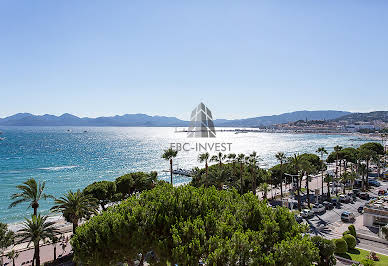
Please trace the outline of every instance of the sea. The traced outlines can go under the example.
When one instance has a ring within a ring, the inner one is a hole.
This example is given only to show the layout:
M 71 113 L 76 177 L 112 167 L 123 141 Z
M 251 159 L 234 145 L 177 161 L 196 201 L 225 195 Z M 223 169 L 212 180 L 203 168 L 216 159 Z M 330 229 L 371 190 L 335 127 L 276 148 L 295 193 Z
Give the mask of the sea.
M 83 188 L 96 181 L 107 180 L 113 180 L 124 174 L 139 171 L 157 171 L 159 179 L 169 181 L 169 163 L 161 157 L 164 149 L 168 148 L 172 145 L 176 147 L 184 147 L 174 160 L 174 168 L 191 169 L 195 167 L 204 167 L 203 163 L 198 162 L 198 154 L 205 151 L 196 147 L 208 147 L 209 154 L 216 154 L 216 147 L 224 153 L 250 153 L 255 150 L 261 158 L 261 167 L 268 168 L 277 163 L 275 156 L 276 152 L 283 152 L 287 155 L 308 152 L 313 153 L 321 146 L 326 147 L 327 151 L 332 151 L 334 146 L 339 145 L 346 147 L 356 147 L 371 139 L 350 135 L 299 134 L 251 132 L 236 134 L 230 131 L 217 131 L 216 138 L 188 138 L 186 132 L 182 132 L 182 128 L 162 127 L 60 127 L 0 127 L 1 137 L 6 139 L 0 141 L 0 222 L 7 223 L 14 223 L 22 221 L 31 216 L 32 211 L 25 203 L 13 208 L 8 207 L 11 202 L 10 196 L 17 191 L 16 186 L 31 178 L 46 182 L 45 192 L 54 196 L 58 197 L 70 190 L 75 191 Z M 49 214 L 53 200 L 41 200 L 39 211 L 43 214 Z M 191 182 L 189 177 L 174 175 L 174 184 L 179 185 Z

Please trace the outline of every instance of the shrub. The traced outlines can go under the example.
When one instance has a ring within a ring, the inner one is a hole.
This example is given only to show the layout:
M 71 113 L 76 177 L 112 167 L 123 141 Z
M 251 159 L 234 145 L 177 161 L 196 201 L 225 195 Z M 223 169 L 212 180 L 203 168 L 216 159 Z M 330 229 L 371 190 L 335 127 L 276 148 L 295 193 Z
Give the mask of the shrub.
M 346 242 L 348 247 L 348 249 L 354 249 L 357 243 L 356 239 L 353 235 L 349 234 L 347 234 L 343 236 L 343 238 Z
M 336 247 L 335 249 L 335 253 L 340 254 L 346 253 L 348 250 L 347 242 L 343 239 L 342 238 L 340 239 L 335 239 L 333 240 Z
M 348 230 L 352 236 L 353 235 L 356 239 L 357 238 L 355 226 L 352 224 L 350 226 L 349 224 Z
M 361 262 L 362 265 L 367 266 L 374 266 L 375 264 L 375 262 L 369 259 L 363 259 Z
M 351 234 L 349 230 L 348 230 L 344 232 L 343 233 L 342 235 L 344 236 L 348 234 Z
M 318 263 L 319 266 L 328 266 L 335 265 L 336 261 L 335 257 L 334 256 L 335 246 L 334 242 L 319 236 L 315 236 L 310 239 L 319 250 L 319 253 L 320 259 Z

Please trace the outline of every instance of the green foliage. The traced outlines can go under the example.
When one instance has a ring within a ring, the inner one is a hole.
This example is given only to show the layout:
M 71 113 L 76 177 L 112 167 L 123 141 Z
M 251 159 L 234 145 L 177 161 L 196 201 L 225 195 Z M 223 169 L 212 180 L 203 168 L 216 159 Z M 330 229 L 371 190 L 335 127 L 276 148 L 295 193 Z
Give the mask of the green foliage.
M 348 231 L 349 229 L 350 234 L 356 238 L 357 238 L 356 230 L 354 225 L 352 224 L 348 226 Z
M 336 248 L 335 249 L 335 253 L 340 254 L 346 253 L 348 250 L 347 242 L 342 238 L 338 239 L 335 239 L 333 240 Z
M 142 172 L 134 172 L 136 173 L 132 173 L 126 174 L 117 178 L 115 182 L 116 184 L 116 192 L 117 192 L 121 194 L 123 198 L 125 198 L 131 195 L 136 192 L 140 192 L 144 190 L 151 189 L 154 187 L 157 180 L 157 172 L 146 173 Z
M 145 191 L 138 196 L 133 195 L 124 201 L 99 215 L 93 217 L 84 224 L 77 228 L 76 233 L 72 239 L 72 245 L 75 255 L 75 259 L 85 265 L 106 265 L 133 260 L 139 253 L 144 254 L 152 250 L 157 258 L 156 264 L 161 265 L 173 264 L 186 265 L 198 265 L 200 259 L 208 265 L 234 265 L 238 262 L 244 262 L 244 265 L 308 265 L 319 260 L 318 250 L 307 236 L 302 236 L 305 228 L 296 222 L 292 213 L 285 208 L 279 207 L 275 209 L 268 207 L 265 202 L 261 202 L 251 193 L 241 195 L 235 190 L 218 190 L 214 187 L 208 188 L 197 188 L 190 186 L 173 187 L 168 184 L 163 184 L 151 190 Z
M 351 234 L 349 230 L 345 231 L 341 234 L 344 236 L 348 234 Z
M 55 200 L 55 205 L 50 209 L 54 212 L 60 212 L 67 221 L 73 224 L 73 233 L 75 232 L 75 228 L 78 226 L 79 220 L 84 218 L 88 219 L 93 214 L 97 214 L 97 208 L 98 206 L 97 199 L 93 198 L 91 195 L 82 193 L 80 190 L 73 192 L 71 190 L 63 196 Z
M 349 234 L 345 234 L 343 237 L 343 238 L 346 242 L 348 247 L 348 249 L 354 249 L 357 243 L 356 239 L 353 235 Z
M 43 199 L 52 198 L 52 196 L 47 194 L 43 193 L 45 186 L 45 182 L 39 183 L 33 178 L 30 178 L 21 185 L 16 186 L 17 188 L 20 192 L 16 193 L 14 193 L 11 197 L 12 200 L 15 200 L 9 205 L 9 209 L 16 206 L 20 204 L 20 203 L 29 202 L 29 207 L 32 207 L 34 210 L 34 214 L 37 215 L 37 210 L 39 206 L 39 200 L 43 198 Z
M 371 142 L 363 144 L 359 147 L 360 151 L 361 149 L 365 149 L 373 152 L 379 155 L 384 155 L 384 147 L 380 143 L 374 142 Z
M 318 263 L 319 266 L 329 266 L 334 265 L 336 264 L 336 260 L 334 256 L 335 246 L 335 244 L 330 240 L 324 238 L 320 236 L 315 236 L 311 238 L 311 239 L 315 246 L 319 249 L 319 253 L 320 259 Z
M 374 266 L 376 264 L 373 260 L 366 258 L 362 260 L 361 263 L 363 266 Z
M 13 244 L 15 236 L 14 232 L 8 230 L 8 228 L 7 224 L 1 223 L 0 224 L 0 250 L 1 252 L 9 246 Z
M 113 200 L 115 196 L 116 192 L 116 186 L 115 182 L 107 181 L 98 181 L 100 182 L 95 182 L 89 185 L 84 189 L 83 193 L 87 195 L 91 195 L 94 198 L 98 200 L 102 208 L 105 210 L 105 205 Z
M 245 193 L 251 191 L 253 179 L 252 178 L 252 173 L 251 169 L 252 165 L 244 164 L 243 163 L 242 168 L 233 163 L 223 164 L 221 168 L 218 164 L 212 165 L 208 167 L 208 175 L 206 178 L 206 168 L 199 169 L 195 172 L 190 185 L 197 187 L 202 187 L 200 186 L 209 187 L 214 186 L 219 189 L 223 189 L 224 185 L 225 187 L 238 189 L 236 190 L 241 191 L 241 169 L 242 169 L 242 192 Z M 263 183 L 268 178 L 267 171 L 256 166 L 254 171 L 257 184 Z

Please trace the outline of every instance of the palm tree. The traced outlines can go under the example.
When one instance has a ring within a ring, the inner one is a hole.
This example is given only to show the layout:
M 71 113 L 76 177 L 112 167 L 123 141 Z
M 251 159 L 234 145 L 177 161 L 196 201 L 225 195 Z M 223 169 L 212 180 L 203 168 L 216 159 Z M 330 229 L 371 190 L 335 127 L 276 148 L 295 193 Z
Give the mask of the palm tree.
M 326 173 L 325 180 L 324 180 L 327 184 L 327 199 L 330 200 L 330 182 L 333 182 L 333 177 L 331 175 L 327 174 Z
M 92 195 L 87 195 L 78 190 L 75 193 L 70 190 L 62 197 L 55 199 L 55 205 L 51 209 L 51 211 L 56 212 L 61 212 L 68 223 L 70 221 L 73 225 L 73 234 L 74 234 L 80 220 L 84 218 L 89 218 L 93 214 L 97 214 L 98 201 L 91 196 Z
M 335 153 L 336 157 L 336 172 L 335 170 L 336 175 L 336 179 L 338 179 L 338 165 L 339 155 L 339 151 L 342 150 L 342 146 L 336 145 L 334 148 Z
M 171 185 L 173 185 L 173 157 L 174 159 L 177 155 L 178 151 L 171 148 L 164 150 L 164 152 L 162 156 L 162 158 L 170 162 L 170 177 Z
M 301 165 L 302 169 L 306 176 L 306 184 L 307 196 L 308 208 L 310 208 L 310 191 L 309 189 L 310 175 L 314 173 L 315 171 L 315 170 L 313 166 L 310 162 L 306 160 L 302 160 Z
M 232 163 L 233 169 L 233 175 L 236 175 L 236 170 L 235 166 L 236 160 L 236 155 L 235 153 L 231 153 L 227 155 L 228 161 L 230 163 Z
M 326 154 L 328 154 L 327 150 L 323 147 L 320 147 L 315 151 L 320 154 L 321 160 L 321 179 L 322 191 L 321 195 L 323 195 L 324 179 L 324 175 L 323 177 L 324 173 L 323 174 L 324 170 L 324 163 L 323 156 Z
M 301 168 L 302 164 L 302 160 L 299 155 L 295 154 L 293 156 L 288 159 L 290 164 L 294 167 L 296 175 L 297 175 L 297 183 L 296 181 L 297 186 L 297 190 L 298 206 L 298 210 L 301 211 L 301 206 L 300 191 L 299 176 L 299 172 Z
M 252 192 L 255 196 L 256 194 L 256 188 L 257 190 L 256 181 L 256 173 L 257 163 L 259 160 L 259 156 L 257 156 L 257 154 L 255 151 L 251 153 L 247 159 L 250 165 L 251 172 L 252 184 Z
M 227 157 L 221 153 L 223 152 L 219 152 L 217 155 L 213 155 L 210 160 L 211 162 L 215 162 L 219 164 L 219 167 L 222 167 L 222 161 Z
M 32 214 L 31 220 L 27 219 L 23 224 L 23 227 L 19 230 L 17 235 L 19 239 L 19 244 L 24 242 L 29 241 L 27 247 L 32 243 L 34 244 L 34 258 L 36 262 L 35 265 L 40 265 L 40 247 L 39 245 L 40 241 L 45 241 L 47 238 L 52 240 L 56 234 L 60 231 L 54 227 L 55 222 L 51 222 L 47 221 L 47 216 L 41 216 L 40 214 L 37 216 Z
M 259 187 L 259 190 L 263 192 L 263 198 L 267 199 L 267 194 L 269 189 L 269 185 L 268 184 L 264 182 L 265 183 L 261 183 Z
M 19 253 L 14 250 L 10 251 L 7 255 L 8 259 L 11 260 L 12 260 L 13 266 L 15 266 L 15 260 L 19 255 Z
M 361 159 L 365 161 L 366 165 L 366 186 L 368 189 L 369 185 L 368 179 L 369 169 L 369 165 L 370 161 L 376 158 L 377 154 L 375 151 L 364 148 L 361 148 L 359 152 L 359 157 L 360 155 Z M 365 184 L 363 184 L 363 190 L 365 190 Z
M 275 156 L 276 158 L 280 163 L 281 172 L 280 181 L 281 179 L 280 183 L 280 187 L 281 197 L 283 200 L 283 192 L 282 188 L 283 176 L 283 163 L 285 162 L 286 158 L 285 154 L 283 152 L 278 152 Z
M 198 159 L 200 163 L 205 162 L 206 180 L 208 177 L 208 161 L 210 156 L 208 152 L 204 153 L 203 153 L 198 156 Z
M 245 155 L 241 153 L 242 154 L 238 154 L 237 158 L 237 162 L 240 163 L 240 183 L 241 187 L 240 189 L 240 193 L 243 194 L 243 168 L 245 159 Z
M 29 207 L 33 207 L 35 217 L 37 214 L 37 210 L 39 206 L 39 200 L 41 199 L 54 198 L 50 195 L 46 195 L 48 194 L 43 193 L 45 186 L 45 182 L 40 183 L 37 183 L 35 179 L 31 178 L 32 179 L 29 179 L 21 185 L 15 186 L 22 192 L 16 193 L 14 193 L 11 197 L 12 200 L 15 200 L 9 205 L 9 209 L 10 208 L 14 207 L 21 203 L 26 202 L 30 202 L 30 203 Z

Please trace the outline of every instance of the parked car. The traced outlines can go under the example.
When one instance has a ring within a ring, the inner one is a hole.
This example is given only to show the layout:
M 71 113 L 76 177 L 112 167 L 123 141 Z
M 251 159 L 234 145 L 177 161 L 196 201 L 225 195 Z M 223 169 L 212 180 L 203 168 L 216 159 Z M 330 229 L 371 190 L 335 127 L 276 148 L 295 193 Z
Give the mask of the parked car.
M 376 187 L 380 187 L 381 185 L 381 183 L 376 180 L 372 179 L 369 179 L 368 181 L 369 185 L 375 186 Z
M 357 209 L 359 213 L 363 213 L 364 206 L 363 208 L 363 206 L 359 206 L 361 207 L 357 207 L 359 208 Z
M 315 204 L 312 209 L 313 212 L 316 213 L 321 213 L 325 211 L 325 209 L 324 205 L 320 204 Z
M 381 196 L 386 194 L 386 191 L 384 189 L 380 189 L 378 192 L 378 195 Z
M 351 199 L 356 200 L 357 198 L 355 193 L 351 192 L 346 195 L 349 196 Z
M 325 201 L 324 200 L 323 205 L 324 205 L 326 210 L 334 209 L 333 208 L 333 204 L 331 202 Z
M 354 214 L 350 212 L 346 211 L 342 213 L 341 216 L 341 220 L 344 222 L 350 222 L 354 220 L 355 218 Z
M 350 202 L 350 197 L 348 197 L 348 196 L 344 194 L 340 194 L 339 197 L 339 201 L 342 202 L 346 203 Z
M 303 220 L 302 216 L 300 215 L 295 215 L 295 220 L 299 223 L 301 223 Z
M 361 192 L 359 197 L 362 199 L 367 200 L 371 199 L 370 198 L 369 194 L 365 192 Z
M 353 189 L 352 192 L 355 196 L 359 196 L 360 192 L 361 192 L 360 189 Z
M 300 214 L 301 214 L 302 217 L 307 219 L 312 217 L 314 216 L 314 212 L 309 209 L 303 209 Z
M 334 198 L 330 200 L 332 201 L 330 202 L 334 205 L 332 206 L 339 207 L 340 203 L 338 199 Z

